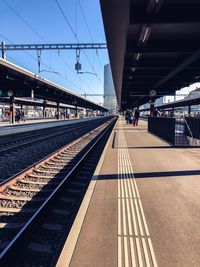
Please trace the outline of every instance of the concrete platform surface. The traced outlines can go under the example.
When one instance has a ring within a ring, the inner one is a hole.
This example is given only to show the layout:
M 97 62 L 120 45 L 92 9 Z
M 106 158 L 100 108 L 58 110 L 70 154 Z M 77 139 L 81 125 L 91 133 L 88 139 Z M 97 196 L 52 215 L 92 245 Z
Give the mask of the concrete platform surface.
M 92 180 L 58 262 L 56 267 L 63 267 L 67 266 L 74 267 L 158 267 L 200 267 L 200 149 L 194 148 L 181 149 L 172 147 L 163 141 L 147 132 L 147 124 L 141 120 L 138 126 L 126 125 L 123 118 L 119 118 L 104 152 L 101 161 Z

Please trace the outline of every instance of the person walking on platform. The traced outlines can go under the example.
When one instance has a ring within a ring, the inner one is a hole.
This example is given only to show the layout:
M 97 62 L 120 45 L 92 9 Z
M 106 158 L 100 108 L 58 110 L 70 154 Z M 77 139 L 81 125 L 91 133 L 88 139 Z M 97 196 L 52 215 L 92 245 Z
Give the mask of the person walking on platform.
M 25 113 L 22 109 L 21 115 L 21 119 L 24 123 L 25 121 Z
M 18 109 L 17 108 L 15 118 L 16 122 L 18 122 L 19 124 L 20 120 L 20 116 L 21 118 L 20 114 L 20 110 Z
M 133 125 L 134 126 L 138 126 L 138 124 L 140 113 L 138 109 L 136 109 L 134 114 Z
M 130 113 L 126 110 L 125 115 L 126 124 L 129 124 Z

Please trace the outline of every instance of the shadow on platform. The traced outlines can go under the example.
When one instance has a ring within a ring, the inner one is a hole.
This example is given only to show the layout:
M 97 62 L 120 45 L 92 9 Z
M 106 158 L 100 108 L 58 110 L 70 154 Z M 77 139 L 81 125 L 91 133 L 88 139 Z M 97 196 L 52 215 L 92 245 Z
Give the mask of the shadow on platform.
M 138 173 L 120 174 L 120 179 L 128 179 L 128 177 L 133 176 L 137 179 L 140 178 L 157 178 L 168 177 L 183 176 L 187 176 L 200 175 L 200 170 L 187 170 L 183 171 L 175 171 L 157 172 L 152 172 Z M 103 175 L 99 175 L 97 180 L 110 180 L 119 179 L 118 174 L 107 174 Z
M 113 148 L 120 148 L 124 149 L 122 148 L 127 149 L 171 149 L 176 147 L 170 146 L 127 146 L 129 147 L 125 146 L 127 147 L 120 146 L 116 146 Z

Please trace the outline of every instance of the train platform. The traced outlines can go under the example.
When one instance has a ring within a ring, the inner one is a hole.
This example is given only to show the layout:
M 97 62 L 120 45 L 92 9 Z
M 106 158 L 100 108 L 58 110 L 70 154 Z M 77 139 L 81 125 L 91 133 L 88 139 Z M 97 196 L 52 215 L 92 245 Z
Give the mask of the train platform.
M 27 120 L 24 122 L 17 123 L 13 124 L 5 123 L 0 123 L 0 137 L 6 135 L 17 133 L 21 133 L 30 131 L 34 130 L 38 130 L 46 128 L 52 128 L 50 127 L 60 126 L 68 124 L 78 123 L 84 121 L 91 120 L 99 117 L 90 117 L 92 118 L 87 117 L 89 118 L 73 119 L 68 119 L 64 120 L 62 119 L 58 120 L 54 119 L 43 119 L 31 120 Z
M 121 116 L 116 124 L 104 150 L 80 208 L 57 263 L 56 267 L 79 267 L 157 267 L 195 267 L 200 266 L 200 199 L 199 195 L 200 181 L 200 148 L 176 148 L 171 146 L 155 136 L 147 132 L 147 122 L 139 121 L 139 126 L 126 125 L 124 120 Z

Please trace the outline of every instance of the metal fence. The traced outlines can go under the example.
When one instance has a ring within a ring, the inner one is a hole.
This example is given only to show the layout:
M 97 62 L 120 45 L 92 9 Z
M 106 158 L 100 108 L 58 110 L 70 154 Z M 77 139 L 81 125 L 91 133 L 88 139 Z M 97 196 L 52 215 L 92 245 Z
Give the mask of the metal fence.
M 173 118 L 153 117 L 149 117 L 148 120 L 148 131 L 166 141 L 169 143 L 178 147 L 189 147 L 193 146 L 197 147 L 200 146 L 200 118 L 187 117 L 185 118 Z
M 154 117 L 148 117 L 148 131 L 163 139 L 164 140 L 173 145 L 175 144 L 175 118 Z
M 200 146 L 200 118 L 186 117 L 185 118 L 177 119 L 176 120 L 176 132 L 175 145 L 178 146 Z

